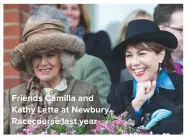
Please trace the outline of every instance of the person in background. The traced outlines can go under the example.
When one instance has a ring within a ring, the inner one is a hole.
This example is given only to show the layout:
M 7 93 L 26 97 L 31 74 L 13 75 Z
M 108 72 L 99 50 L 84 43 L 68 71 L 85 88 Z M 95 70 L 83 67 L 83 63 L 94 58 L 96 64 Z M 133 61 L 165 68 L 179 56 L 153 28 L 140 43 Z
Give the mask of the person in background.
M 174 34 L 178 41 L 178 47 L 177 47 L 172 55 L 173 58 L 175 63 L 175 70 L 178 74 L 183 75 L 183 4 L 159 4 L 155 7 L 154 12 L 154 22 L 158 24 L 161 30 L 163 30 L 171 32 L 173 34 Z
M 122 42 L 123 40 L 124 42 L 126 30 L 129 22 L 133 20 L 140 19 L 144 19 L 153 20 L 153 18 L 151 14 L 144 10 L 136 10 L 134 11 L 133 11 L 129 14 L 127 16 L 124 21 L 124 22 L 122 26 L 121 32 L 118 40 L 118 44 Z M 122 70 L 121 69 L 120 78 L 120 82 L 127 81 L 127 80 L 131 80 L 133 79 L 132 75 L 128 72 L 126 68 Z
M 60 8 L 64 13 L 68 20 L 68 22 L 70 26 L 70 32 L 75 35 L 83 39 L 85 43 L 86 49 L 86 53 L 93 56 L 100 58 L 103 61 L 107 68 L 109 72 L 112 84 L 113 83 L 118 83 L 119 81 L 119 79 L 120 75 L 118 70 L 117 72 L 117 68 L 113 68 L 115 67 L 115 64 L 112 58 L 112 54 L 111 43 L 110 39 L 108 35 L 105 31 L 100 31 L 96 33 L 94 33 L 90 32 L 90 21 L 85 5 L 81 4 L 62 4 Z
M 60 119 L 71 120 L 97 119 L 100 120 L 104 118 L 102 112 L 99 113 L 73 112 L 71 108 L 73 107 L 84 108 L 102 108 L 96 87 L 92 84 L 89 84 L 85 81 L 74 79 L 71 74 L 75 66 L 76 61 L 80 59 L 84 54 L 85 50 L 84 43 L 79 37 L 69 34 L 68 24 L 66 18 L 62 12 L 54 7 L 45 5 L 32 10 L 31 14 L 26 23 L 23 33 L 23 38 L 24 42 L 18 44 L 10 54 L 10 62 L 12 66 L 19 71 L 24 71 L 28 73 L 32 76 L 28 83 L 21 84 L 9 90 L 6 94 L 4 108 L 4 134 L 10 134 L 23 133 L 23 130 L 30 125 L 35 125 L 30 123 L 33 119 L 42 120 L 51 120 L 57 117 Z M 78 96 L 87 97 L 93 96 L 93 101 L 85 100 L 87 101 L 79 101 Z M 62 113 L 61 109 L 69 108 L 69 112 Z M 60 109 L 60 111 L 56 112 L 47 109 L 49 108 Z M 94 127 L 91 123 L 86 126 L 90 129 Z M 11 108 L 17 108 L 14 110 Z M 18 121 L 14 121 L 16 118 Z
M 124 42 L 125 37 L 123 36 L 125 36 L 128 24 L 130 21 L 138 19 L 144 19 L 153 20 L 153 19 L 152 15 L 148 12 L 147 11 L 138 9 L 139 10 L 135 10 L 128 14 L 126 18 L 125 18 L 122 26 L 120 35 L 118 40 L 118 44 L 122 42 L 123 40 Z
M 133 20 L 134 21 L 129 22 L 126 32 L 125 36 L 125 40 L 120 43 L 113 51 L 115 56 L 121 64 L 125 64 L 129 73 L 133 76 L 133 80 L 126 81 L 112 86 L 110 92 L 108 96 L 108 103 L 111 104 L 111 110 L 113 110 L 115 115 L 119 115 L 125 111 L 129 112 L 128 113 L 128 117 L 135 121 L 135 127 L 142 125 L 144 125 L 146 130 L 149 130 L 153 132 L 153 134 L 161 134 L 165 133 L 174 134 L 181 134 L 183 131 L 183 76 L 180 75 L 174 72 L 174 67 L 173 60 L 171 54 L 178 44 L 177 39 L 173 34 L 167 31 L 163 31 L 159 29 L 158 25 L 152 21 L 143 19 Z
M 73 76 L 77 79 L 86 81 L 97 86 L 99 97 L 103 107 L 107 108 L 110 106 L 107 102 L 107 96 L 109 92 L 111 81 L 110 75 L 107 68 L 103 61 L 99 58 L 90 54 L 87 42 L 86 38 L 85 47 L 87 52 L 84 55 L 80 60 L 76 62 L 75 71 L 73 72 Z M 85 38 L 89 33 L 90 35 L 90 24 L 88 15 L 84 6 L 85 5 L 72 4 L 68 4 L 66 5 L 61 5 L 61 9 L 64 14 L 67 18 L 70 27 L 69 29 L 70 33 L 75 35 L 84 40 L 84 36 Z M 91 38 L 93 37 L 88 37 Z
M 107 96 L 109 93 L 110 88 L 111 84 L 110 76 L 105 65 L 104 64 L 99 58 L 86 54 L 84 54 L 84 56 L 79 59 L 76 63 L 75 68 L 72 74 L 75 78 L 79 80 L 83 80 L 91 84 L 93 84 L 97 87 L 98 95 L 99 93 L 99 98 L 101 103 L 104 108 L 108 108 L 109 106 L 109 104 L 107 102 Z

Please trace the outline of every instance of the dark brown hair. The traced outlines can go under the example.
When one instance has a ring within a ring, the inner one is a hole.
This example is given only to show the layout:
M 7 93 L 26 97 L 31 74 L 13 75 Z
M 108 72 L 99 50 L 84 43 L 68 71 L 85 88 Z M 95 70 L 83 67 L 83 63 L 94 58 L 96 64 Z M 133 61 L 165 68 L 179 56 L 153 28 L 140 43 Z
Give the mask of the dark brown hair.
M 174 12 L 179 11 L 183 11 L 183 4 L 159 4 L 155 7 L 153 16 L 154 18 L 154 22 L 158 24 L 158 25 L 165 24 L 169 25 L 171 20 L 171 16 Z

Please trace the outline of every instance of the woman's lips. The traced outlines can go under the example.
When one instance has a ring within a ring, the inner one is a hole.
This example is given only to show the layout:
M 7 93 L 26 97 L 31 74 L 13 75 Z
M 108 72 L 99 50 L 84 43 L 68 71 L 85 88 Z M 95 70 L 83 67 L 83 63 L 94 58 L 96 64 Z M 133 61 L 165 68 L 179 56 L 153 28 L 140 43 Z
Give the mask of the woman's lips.
M 137 76 L 138 76 L 138 77 L 143 75 L 145 73 L 143 72 L 139 72 L 134 74 Z
M 144 75 L 146 69 L 145 69 L 141 71 L 134 71 L 135 76 L 139 77 L 143 75 Z

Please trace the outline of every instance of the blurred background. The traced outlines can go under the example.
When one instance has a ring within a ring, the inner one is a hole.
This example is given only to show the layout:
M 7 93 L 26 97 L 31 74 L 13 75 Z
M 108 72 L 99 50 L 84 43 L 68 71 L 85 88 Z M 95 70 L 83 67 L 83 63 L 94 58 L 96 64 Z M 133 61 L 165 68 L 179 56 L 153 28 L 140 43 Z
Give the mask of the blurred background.
M 96 32 L 100 30 L 104 30 L 109 34 L 112 44 L 112 48 L 115 47 L 117 39 L 118 38 L 120 34 L 120 30 L 124 21 L 128 14 L 135 10 L 144 10 L 151 14 L 152 16 L 154 9 L 154 7 L 158 4 L 115 4 L 88 4 L 86 7 L 88 11 L 90 17 L 91 23 L 91 31 Z
M 38 4 L 4 4 L 4 39 L 4 88 L 5 92 L 8 88 L 11 88 L 25 81 L 27 81 L 29 76 L 23 72 L 19 72 L 12 68 L 9 62 L 9 55 L 13 48 L 22 41 L 22 37 L 21 39 L 23 29 L 26 21 L 27 21 L 29 14 L 33 7 L 36 7 L 40 5 Z M 91 23 L 91 32 L 96 32 L 100 30 L 103 30 L 107 32 L 110 38 L 112 45 L 111 44 L 112 49 L 117 43 L 117 39 L 119 38 L 120 34 L 120 30 L 125 19 L 128 14 L 135 10 L 144 10 L 151 14 L 152 16 L 154 9 L 154 7 L 158 4 L 103 4 L 87 4 L 85 5 L 89 15 Z M 58 9 L 60 6 L 60 4 L 52 4 L 52 6 L 56 6 Z

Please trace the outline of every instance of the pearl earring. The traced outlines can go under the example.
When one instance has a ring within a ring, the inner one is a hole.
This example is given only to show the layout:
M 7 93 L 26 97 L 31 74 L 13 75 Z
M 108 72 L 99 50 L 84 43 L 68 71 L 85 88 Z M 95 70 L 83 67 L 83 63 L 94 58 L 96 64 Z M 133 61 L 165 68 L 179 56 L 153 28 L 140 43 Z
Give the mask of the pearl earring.
M 161 63 L 159 63 L 159 72 L 162 71 Z

